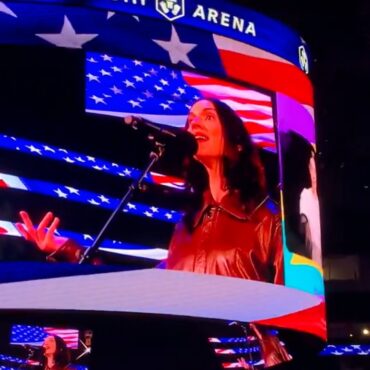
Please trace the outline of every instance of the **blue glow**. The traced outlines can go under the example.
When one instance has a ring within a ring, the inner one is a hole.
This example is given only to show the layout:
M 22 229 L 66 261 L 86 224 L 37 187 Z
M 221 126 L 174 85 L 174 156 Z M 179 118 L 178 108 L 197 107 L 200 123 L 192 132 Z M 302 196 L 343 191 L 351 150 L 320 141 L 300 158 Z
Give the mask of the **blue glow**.
M 120 199 L 82 189 L 77 189 L 66 185 L 14 176 L 8 174 L 0 173 L 0 179 L 5 180 L 7 187 L 44 195 L 52 197 L 84 204 L 88 204 L 102 208 L 113 210 L 119 204 Z M 137 216 L 160 220 L 172 223 L 176 223 L 180 221 L 182 217 L 181 213 L 173 210 L 133 202 L 129 202 L 122 212 Z
M 370 354 L 370 345 L 358 344 L 330 344 L 325 347 L 320 353 L 321 356 L 369 356 Z
M 132 179 L 137 179 L 141 174 L 141 170 L 120 164 L 110 162 L 103 159 L 94 157 L 89 155 L 76 152 L 44 143 L 24 139 L 17 137 L 0 134 L 0 148 L 19 152 L 62 162 L 68 165 L 74 166 L 78 166 L 101 172 L 107 173 L 111 175 Z M 153 180 L 153 173 L 151 172 L 145 177 L 144 181 L 148 183 L 158 183 Z M 183 189 L 183 186 L 165 183 L 161 185 Z

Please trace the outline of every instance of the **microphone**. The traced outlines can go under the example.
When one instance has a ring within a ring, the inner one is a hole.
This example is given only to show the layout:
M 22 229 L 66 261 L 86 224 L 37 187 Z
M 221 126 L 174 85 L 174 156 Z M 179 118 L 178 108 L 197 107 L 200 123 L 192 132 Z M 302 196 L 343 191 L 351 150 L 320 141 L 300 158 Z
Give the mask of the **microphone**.
M 176 152 L 184 156 L 193 156 L 197 152 L 198 146 L 197 142 L 194 136 L 187 131 L 177 128 L 152 122 L 142 117 L 136 116 L 127 116 L 123 119 L 125 124 L 132 127 L 135 130 L 141 130 L 148 134 L 151 139 L 155 139 L 161 141 L 166 145 L 166 149 L 172 152 Z

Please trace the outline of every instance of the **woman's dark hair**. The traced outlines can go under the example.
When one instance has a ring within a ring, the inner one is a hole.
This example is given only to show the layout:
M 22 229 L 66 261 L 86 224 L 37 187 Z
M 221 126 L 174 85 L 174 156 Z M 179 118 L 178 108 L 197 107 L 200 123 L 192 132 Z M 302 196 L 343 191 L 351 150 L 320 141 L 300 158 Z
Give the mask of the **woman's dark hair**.
M 252 142 L 251 138 L 241 119 L 227 104 L 215 99 L 203 99 L 212 102 L 217 114 L 221 122 L 225 145 L 223 159 L 223 169 L 227 187 L 231 190 L 238 190 L 241 202 L 245 207 L 246 211 L 250 210 L 263 200 L 266 195 L 266 185 L 264 169 L 256 147 Z M 201 206 L 204 192 L 208 189 L 209 185 L 208 173 L 202 164 L 194 159 L 190 159 L 187 164 L 184 176 L 189 186 L 193 189 L 194 195 L 193 201 L 189 203 L 188 207 L 185 214 L 184 221 L 188 228 L 192 228 L 194 216 Z
M 70 356 L 70 352 L 64 340 L 60 337 L 56 335 L 54 336 L 56 344 L 55 363 L 60 366 L 65 366 L 69 364 L 71 360 Z
M 58 367 L 63 368 L 67 366 L 71 361 L 71 358 L 70 351 L 65 342 L 62 338 L 56 335 L 52 335 L 55 341 L 56 346 L 56 350 L 54 356 L 55 365 Z M 43 369 L 45 364 L 44 362 L 43 367 Z M 46 359 L 44 359 L 45 363 Z
M 299 193 L 305 188 L 311 188 L 312 186 L 309 168 L 309 163 L 312 156 L 315 156 L 315 150 L 309 141 L 299 134 L 292 131 L 289 131 L 280 135 L 283 163 L 283 168 L 284 188 L 289 187 L 291 181 L 293 186 L 298 188 Z

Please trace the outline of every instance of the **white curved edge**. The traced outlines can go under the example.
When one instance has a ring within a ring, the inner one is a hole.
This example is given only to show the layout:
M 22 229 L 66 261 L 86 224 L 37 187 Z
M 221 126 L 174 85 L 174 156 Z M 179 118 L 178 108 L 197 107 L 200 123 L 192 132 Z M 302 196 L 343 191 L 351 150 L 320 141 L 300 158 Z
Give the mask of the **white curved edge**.
M 172 315 L 214 319 L 235 320 L 248 322 L 273 318 L 299 311 L 315 306 L 320 303 L 320 298 L 308 293 L 278 285 L 236 278 L 169 270 L 149 269 L 134 271 L 106 273 L 101 274 L 56 278 L 12 283 L 0 284 L 0 310 L 24 309 L 37 310 L 68 310 L 124 312 Z

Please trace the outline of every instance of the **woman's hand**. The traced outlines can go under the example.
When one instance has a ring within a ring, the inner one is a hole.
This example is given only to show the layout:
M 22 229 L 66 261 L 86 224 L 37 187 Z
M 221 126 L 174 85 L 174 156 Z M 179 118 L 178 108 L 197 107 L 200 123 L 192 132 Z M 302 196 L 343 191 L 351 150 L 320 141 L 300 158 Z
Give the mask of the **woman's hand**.
M 55 235 L 56 230 L 60 222 L 59 218 L 54 216 L 52 212 L 48 212 L 43 218 L 37 228 L 34 227 L 29 215 L 26 211 L 21 211 L 19 214 L 23 222 L 24 223 L 15 223 L 18 230 L 26 240 L 33 242 L 41 251 L 49 254 L 54 252 L 60 248 L 67 240 L 67 238 L 59 237 Z

